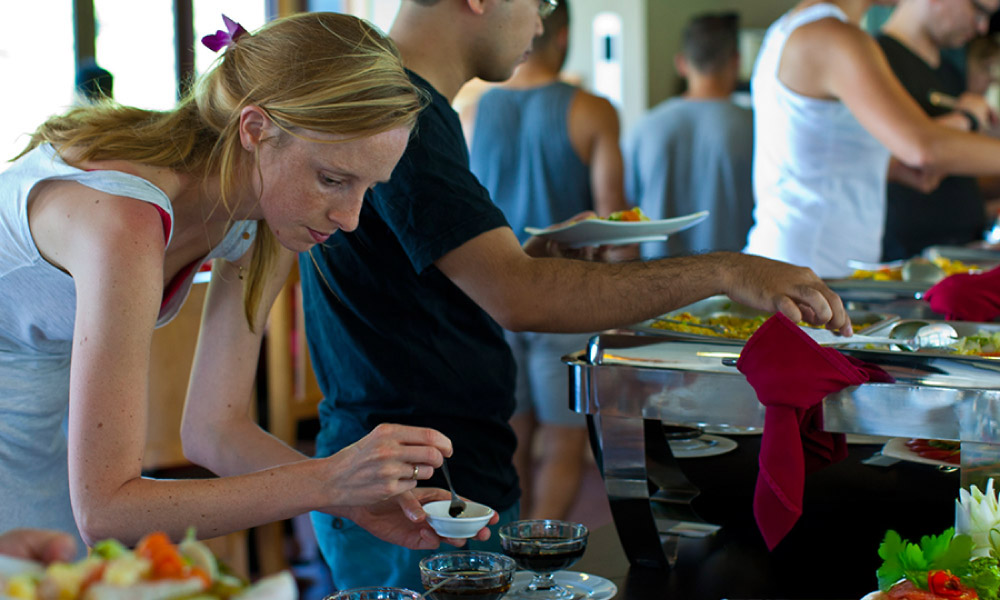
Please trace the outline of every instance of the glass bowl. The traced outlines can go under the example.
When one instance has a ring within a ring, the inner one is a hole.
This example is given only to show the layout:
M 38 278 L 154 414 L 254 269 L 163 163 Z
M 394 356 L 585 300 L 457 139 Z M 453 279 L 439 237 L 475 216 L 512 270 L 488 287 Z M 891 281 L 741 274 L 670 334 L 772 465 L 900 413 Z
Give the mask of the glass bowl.
M 541 600 L 568 600 L 574 597 L 574 593 L 556 582 L 553 573 L 570 567 L 582 557 L 586 549 L 589 532 L 583 524 L 554 520 L 523 520 L 509 523 L 500 527 L 499 531 L 502 551 L 508 556 L 514 559 L 520 568 L 536 574 L 527 586 L 512 591 L 507 598 Z
M 356 588 L 339 591 L 331 595 L 325 597 L 324 600 L 421 600 L 422 596 L 417 592 L 405 588 L 385 587 L 365 587 L 363 588 Z
M 427 556 L 419 562 L 421 580 L 429 598 L 436 600 L 458 600 L 474 598 L 476 600 L 500 600 L 509 589 L 516 569 L 514 560 L 501 554 L 482 551 L 456 551 Z

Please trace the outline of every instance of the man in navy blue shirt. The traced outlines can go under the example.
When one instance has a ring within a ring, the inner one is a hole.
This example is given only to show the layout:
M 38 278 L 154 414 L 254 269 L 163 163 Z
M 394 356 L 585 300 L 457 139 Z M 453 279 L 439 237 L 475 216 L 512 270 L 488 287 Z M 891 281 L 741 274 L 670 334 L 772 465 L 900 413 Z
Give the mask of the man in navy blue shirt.
M 436 428 L 451 439 L 454 451 L 448 466 L 459 494 L 497 509 L 502 522 L 517 519 L 518 483 L 512 463 L 515 439 L 507 423 L 514 408 L 514 364 L 501 329 L 559 332 L 595 331 L 637 322 L 721 292 L 743 303 L 850 332 L 842 302 L 810 270 L 756 257 L 732 253 L 718 253 L 641 263 L 603 263 L 544 256 L 560 250 L 535 238 L 522 247 L 503 216 L 468 168 L 468 153 L 458 117 L 449 104 L 464 83 L 475 76 L 492 82 L 506 79 L 527 54 L 555 0 L 404 0 L 389 35 L 397 44 L 414 81 L 428 92 L 432 104 L 423 112 L 407 150 L 389 181 L 367 194 L 357 230 L 333 237 L 300 258 L 308 341 L 317 376 L 324 393 L 317 453 L 325 456 L 353 443 L 380 423 L 391 422 Z M 372 585 L 420 586 L 418 560 L 427 553 L 386 544 L 347 520 L 313 512 L 313 521 L 322 551 L 338 588 Z M 435 465 L 418 465 L 420 470 L 435 468 L 429 485 L 445 485 Z

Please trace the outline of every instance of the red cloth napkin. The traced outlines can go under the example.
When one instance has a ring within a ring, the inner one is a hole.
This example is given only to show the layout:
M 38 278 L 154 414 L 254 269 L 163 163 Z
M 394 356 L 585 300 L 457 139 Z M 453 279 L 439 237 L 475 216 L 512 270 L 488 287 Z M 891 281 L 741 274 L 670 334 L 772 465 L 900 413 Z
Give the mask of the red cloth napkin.
M 947 277 L 929 289 L 925 295 L 925 298 L 934 312 L 942 314 L 949 320 L 956 320 L 982 322 L 990 322 L 1000 315 L 1000 266 L 987 272 L 979 274 L 961 273 Z
M 767 407 L 759 457 L 759 470 L 754 497 L 754 516 L 769 549 L 773 549 L 791 529 L 801 515 L 805 475 L 847 457 L 845 435 L 825 432 L 822 426 L 822 399 L 846 387 L 872 381 L 892 382 L 893 378 L 879 368 L 846 356 L 834 349 L 820 346 L 786 317 L 779 313 L 767 320 L 747 342 L 736 365 L 755 390 L 759 401 Z

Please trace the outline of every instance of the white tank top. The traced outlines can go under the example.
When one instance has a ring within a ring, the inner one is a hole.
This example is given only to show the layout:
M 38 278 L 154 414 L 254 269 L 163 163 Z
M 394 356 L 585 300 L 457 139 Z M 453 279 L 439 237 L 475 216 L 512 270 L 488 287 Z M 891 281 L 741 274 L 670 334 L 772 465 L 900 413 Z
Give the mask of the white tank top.
M 18 527 L 47 527 L 79 534 L 71 511 L 68 486 L 67 447 L 64 422 L 69 402 L 69 376 L 76 301 L 73 278 L 44 260 L 34 244 L 27 218 L 28 195 L 40 180 L 71 180 L 106 193 L 143 200 L 161 208 L 170 245 L 173 213 L 169 197 L 147 180 L 117 171 L 83 171 L 64 163 L 48 143 L 32 150 L 0 175 L 0 531 Z M 256 233 L 256 222 L 235 222 L 227 236 L 202 262 L 218 257 L 234 260 L 246 253 Z M 172 294 L 162 307 L 156 326 L 167 323 L 176 313 L 185 299 L 200 264 L 196 264 L 178 282 Z
M 751 82 L 755 125 L 753 176 L 755 196 L 754 225 L 749 234 L 746 252 L 810 267 L 823 277 L 841 277 L 851 273 L 845 262 L 851 258 L 875 263 L 880 259 L 885 213 L 886 177 L 890 152 L 864 129 L 842 102 L 802 96 L 788 89 L 778 78 L 780 61 L 788 36 L 800 26 L 825 18 L 848 19 L 838 6 L 830 4 L 817 4 L 794 13 L 786 13 L 768 29 L 756 62 Z

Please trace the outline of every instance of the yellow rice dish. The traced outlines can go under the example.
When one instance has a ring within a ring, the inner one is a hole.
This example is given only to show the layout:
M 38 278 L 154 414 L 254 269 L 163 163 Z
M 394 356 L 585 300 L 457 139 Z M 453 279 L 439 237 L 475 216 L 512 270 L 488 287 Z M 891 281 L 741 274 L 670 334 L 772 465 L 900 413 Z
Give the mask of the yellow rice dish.
M 734 339 L 747 339 L 763 324 L 767 317 L 763 316 L 748 318 L 725 315 L 706 318 L 701 318 L 686 311 L 669 316 L 676 321 L 683 321 L 683 323 L 675 323 L 656 319 L 651 323 L 652 328 Z M 717 332 L 706 328 L 693 326 L 699 324 L 718 326 L 722 331 Z
M 852 279 L 862 279 L 880 281 L 902 281 L 902 267 L 890 269 L 882 269 L 874 271 L 864 270 L 857 270 L 849 277 Z M 930 260 L 943 270 L 946 276 L 973 271 L 981 271 L 980 267 L 976 265 L 969 265 L 957 260 L 951 260 L 940 256 Z

